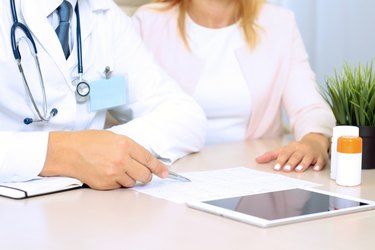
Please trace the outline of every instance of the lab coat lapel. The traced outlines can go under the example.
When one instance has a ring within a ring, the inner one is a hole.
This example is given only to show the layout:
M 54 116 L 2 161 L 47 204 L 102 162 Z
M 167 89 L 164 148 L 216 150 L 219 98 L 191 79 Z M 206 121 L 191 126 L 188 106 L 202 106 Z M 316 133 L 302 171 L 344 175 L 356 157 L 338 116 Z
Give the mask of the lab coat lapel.
M 35 41 L 39 43 L 43 48 L 50 56 L 67 80 L 69 79 L 67 72 L 67 67 L 65 58 L 62 50 L 61 45 L 56 34 L 54 30 L 43 13 L 41 13 L 39 6 L 39 2 L 35 1 L 21 1 L 21 9 L 26 23 L 33 35 Z
M 91 36 L 95 26 L 96 19 L 91 9 L 91 5 L 86 1 L 78 1 L 77 4 L 79 4 L 80 25 L 81 35 L 83 68 L 84 72 L 93 64 L 94 58 L 94 54 L 92 50 L 91 52 L 92 47 L 92 43 L 90 41 Z M 76 31 L 77 19 L 73 24 L 74 44 L 72 52 L 71 50 L 71 55 L 68 60 L 68 62 L 71 67 L 77 64 L 77 36 Z M 75 9 L 74 11 L 74 16 L 76 16 Z
M 81 38 L 83 43 L 91 34 L 93 30 L 95 24 L 95 20 L 94 15 L 87 1 L 78 1 L 80 13 L 81 27 Z M 87 11 L 88 8 L 91 11 Z

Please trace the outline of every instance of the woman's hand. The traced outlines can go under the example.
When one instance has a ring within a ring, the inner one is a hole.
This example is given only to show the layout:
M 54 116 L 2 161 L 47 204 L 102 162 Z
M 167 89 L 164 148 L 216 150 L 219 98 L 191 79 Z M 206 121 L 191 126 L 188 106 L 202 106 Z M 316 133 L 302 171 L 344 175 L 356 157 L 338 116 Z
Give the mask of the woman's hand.
M 285 146 L 273 151 L 266 152 L 266 153 L 256 158 L 257 163 L 267 163 L 271 161 L 276 161 L 274 168 L 274 170 L 279 171 L 291 172 L 293 170 L 297 172 L 303 172 L 311 166 L 313 167 L 313 170 L 318 171 L 322 170 L 326 165 L 328 161 L 329 155 L 328 155 L 330 143 L 329 144 L 329 139 L 321 134 L 311 133 L 306 135 L 299 141 L 294 141 Z

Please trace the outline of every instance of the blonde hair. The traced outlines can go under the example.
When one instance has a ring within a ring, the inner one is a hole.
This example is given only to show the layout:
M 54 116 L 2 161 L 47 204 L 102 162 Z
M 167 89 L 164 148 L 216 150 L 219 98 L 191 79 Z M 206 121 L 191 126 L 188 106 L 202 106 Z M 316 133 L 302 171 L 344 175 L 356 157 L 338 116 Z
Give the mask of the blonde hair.
M 263 3 L 264 3 L 264 0 L 237 0 L 237 6 L 235 15 L 240 22 L 245 38 L 247 43 L 250 48 L 255 48 L 257 44 L 258 40 L 257 30 L 258 28 L 256 21 Z M 169 3 L 166 9 L 169 9 L 179 4 L 178 28 L 181 36 L 186 46 L 189 47 L 188 42 L 187 36 L 185 28 L 185 20 L 190 0 L 153 0 L 153 2 L 162 2 Z

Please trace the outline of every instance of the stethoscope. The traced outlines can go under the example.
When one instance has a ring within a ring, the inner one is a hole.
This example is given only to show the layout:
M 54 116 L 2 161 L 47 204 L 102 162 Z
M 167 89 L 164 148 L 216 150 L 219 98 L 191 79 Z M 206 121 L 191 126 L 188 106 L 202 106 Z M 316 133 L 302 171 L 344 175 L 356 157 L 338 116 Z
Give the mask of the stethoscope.
M 13 53 L 19 69 L 24 84 L 28 95 L 37 114 L 38 119 L 33 119 L 29 117 L 23 119 L 24 124 L 28 125 L 34 122 L 48 122 L 53 117 L 57 115 L 58 111 L 56 108 L 52 108 L 48 114 L 48 107 L 44 82 L 40 67 L 39 59 L 38 58 L 36 45 L 30 31 L 27 26 L 20 22 L 18 20 L 15 4 L 15 0 L 10 0 L 10 2 L 13 20 L 13 24 L 11 28 L 11 42 Z M 38 71 L 42 93 L 43 103 L 42 112 L 38 107 L 31 91 L 23 70 L 21 56 L 19 49 L 19 43 L 21 39 L 25 39 L 27 42 L 36 65 Z M 86 102 L 89 98 L 90 91 L 90 87 L 87 81 L 83 79 L 82 47 L 81 37 L 80 20 L 78 2 L 75 7 L 75 11 L 77 20 L 76 37 L 77 35 L 77 47 L 78 69 L 78 78 L 72 82 L 76 89 L 75 93 L 77 102 L 82 103 Z M 27 39 L 24 37 L 17 41 L 15 33 L 17 28 L 21 29 L 25 34 Z

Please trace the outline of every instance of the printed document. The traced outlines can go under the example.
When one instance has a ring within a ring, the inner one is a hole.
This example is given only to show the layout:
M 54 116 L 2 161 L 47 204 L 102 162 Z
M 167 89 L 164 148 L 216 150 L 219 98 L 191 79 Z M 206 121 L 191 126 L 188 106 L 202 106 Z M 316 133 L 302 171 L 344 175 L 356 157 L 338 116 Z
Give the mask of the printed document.
M 312 187 L 320 185 L 318 184 L 296 179 L 277 174 L 269 173 L 255 170 L 244 167 L 237 167 L 233 168 L 205 171 L 179 173 L 192 181 L 190 182 L 183 182 L 176 180 L 168 179 L 164 179 L 154 176 L 152 181 L 146 185 L 136 185 L 133 189 L 139 192 L 178 203 L 185 203 L 191 201 L 201 201 L 233 197 L 250 194 L 304 187 Z

